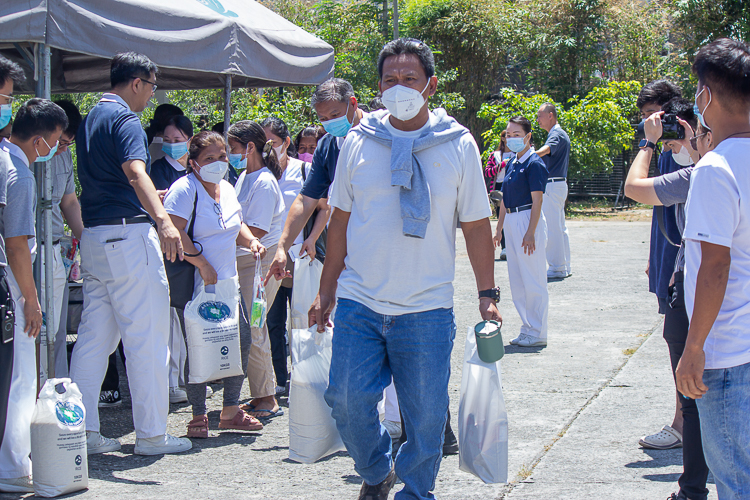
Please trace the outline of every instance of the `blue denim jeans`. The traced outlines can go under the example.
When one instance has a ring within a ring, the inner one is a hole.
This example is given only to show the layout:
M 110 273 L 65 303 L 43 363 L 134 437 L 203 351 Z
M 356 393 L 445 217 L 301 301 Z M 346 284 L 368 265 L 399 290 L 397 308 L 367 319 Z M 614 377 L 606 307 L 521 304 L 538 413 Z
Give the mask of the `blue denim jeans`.
M 379 314 L 355 301 L 339 298 L 335 323 L 329 386 L 325 396 L 346 448 L 355 463 L 355 468 L 367 484 L 375 485 L 383 481 L 392 469 L 391 440 L 378 418 L 377 405 L 393 377 L 408 439 L 400 448 L 395 460 L 395 471 L 405 486 L 394 498 L 398 500 L 421 500 L 434 498 L 432 492 L 442 456 L 442 448 L 449 401 L 447 388 L 450 374 L 450 359 L 456 330 L 453 309 L 438 309 L 419 313 L 390 316 Z
M 750 363 L 729 368 L 705 370 L 702 381 L 709 389 L 702 398 L 697 400 L 700 417 L 705 459 L 714 477 L 720 500 L 742 500 L 750 498 Z

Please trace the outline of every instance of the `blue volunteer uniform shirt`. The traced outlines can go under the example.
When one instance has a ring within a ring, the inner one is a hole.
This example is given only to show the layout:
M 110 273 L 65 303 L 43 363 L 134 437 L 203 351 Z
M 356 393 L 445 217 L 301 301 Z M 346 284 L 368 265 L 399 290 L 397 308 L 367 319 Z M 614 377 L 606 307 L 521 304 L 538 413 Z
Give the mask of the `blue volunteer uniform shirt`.
M 568 134 L 561 128 L 558 123 L 549 131 L 545 146 L 550 146 L 550 153 L 541 157 L 547 168 L 549 178 L 567 178 L 570 152 L 570 140 Z
M 151 166 L 149 174 L 156 190 L 163 190 L 167 189 L 178 179 L 186 175 L 186 170 L 177 170 L 172 166 L 166 156 L 155 161 Z
M 547 184 L 548 172 L 543 160 L 535 153 L 530 149 L 519 159 L 513 157 L 508 163 L 506 167 L 506 174 L 502 183 L 503 202 L 506 208 L 514 208 L 526 205 L 532 204 L 532 199 L 531 192 L 536 191 L 544 192 Z
M 340 151 L 339 138 L 327 133 L 318 143 L 313 156 L 312 166 L 302 189 L 301 194 L 310 198 L 317 199 L 327 198 L 329 189 L 333 181 Z
M 126 218 L 142 215 L 147 215 L 123 171 L 122 164 L 134 160 L 142 160 L 146 165 L 146 171 L 150 173 L 150 159 L 146 134 L 137 115 L 133 113 L 123 99 L 115 94 L 105 93 L 100 101 L 84 119 L 76 134 L 76 148 L 78 167 L 78 175 L 82 190 L 80 200 L 84 227 L 92 227 L 113 219 Z
M 667 299 L 670 279 L 674 271 L 676 259 L 679 249 L 668 242 L 659 229 L 655 209 L 652 218 L 649 261 L 649 291 L 656 294 L 659 299 Z M 676 219 L 676 213 L 674 207 L 664 207 L 664 216 L 665 230 L 672 242 L 679 244 L 681 239 L 681 234 Z M 665 151 L 659 156 L 658 167 L 661 176 L 684 168 L 675 162 L 670 151 Z

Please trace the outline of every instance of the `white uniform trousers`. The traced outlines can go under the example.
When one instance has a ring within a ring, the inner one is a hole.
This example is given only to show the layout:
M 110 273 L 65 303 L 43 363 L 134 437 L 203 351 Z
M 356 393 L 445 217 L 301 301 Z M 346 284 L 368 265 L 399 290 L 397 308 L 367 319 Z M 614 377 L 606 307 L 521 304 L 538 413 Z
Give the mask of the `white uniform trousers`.
M 30 437 L 30 425 L 35 405 L 37 390 L 36 375 L 36 355 L 35 340 L 24 333 L 25 324 L 24 307 L 25 302 L 9 266 L 6 269 L 9 286 L 15 305 L 14 359 L 8 404 L 6 425 L 0 452 L 0 478 L 6 479 L 23 477 L 31 474 L 31 463 L 29 456 L 31 450 Z
M 55 378 L 67 377 L 68 373 L 67 366 L 66 335 L 64 330 L 61 337 L 60 321 L 62 314 L 63 303 L 67 306 L 67 301 L 63 301 L 66 295 L 67 281 L 67 276 L 61 253 L 61 247 L 59 243 L 53 246 L 53 290 L 54 312 L 50 323 L 50 315 L 46 313 L 46 303 L 45 299 L 46 289 L 44 285 L 45 265 L 44 245 L 39 246 L 39 256 L 42 268 L 41 295 L 41 308 L 45 312 L 46 326 L 50 336 L 54 336 L 55 342 L 54 348 L 55 352 Z M 42 388 L 47 378 L 47 346 L 46 339 L 42 337 L 40 346 L 39 384 Z M 65 367 L 64 372 L 58 372 L 58 368 L 62 365 Z
M 547 182 L 543 199 L 542 210 L 546 220 L 548 237 L 546 245 L 546 260 L 549 266 L 548 271 L 551 276 L 568 276 L 571 272 L 570 246 L 568 230 L 566 226 L 564 206 L 568 193 L 568 186 L 566 180 L 556 182 Z
M 150 224 L 132 224 L 85 228 L 81 242 L 84 305 L 76 344 L 71 361 L 71 377 L 79 386 L 87 412 L 86 425 L 88 431 L 99 432 L 98 400 L 101 386 L 108 364 L 108 358 L 122 340 L 127 361 L 127 372 L 132 403 L 134 426 L 138 439 L 165 435 L 168 410 L 168 373 L 170 313 L 168 283 L 157 233 Z
M 535 243 L 536 249 L 532 255 L 525 254 L 522 246 L 523 238 L 528 229 L 531 215 L 531 209 L 521 212 L 506 214 L 503 227 L 505 232 L 507 263 L 512 299 L 522 321 L 521 333 L 543 339 L 547 339 L 547 326 L 549 297 L 547 288 L 546 259 L 544 251 L 547 237 L 547 232 L 544 214 L 542 213 L 535 232 Z
M 170 347 L 169 376 L 169 388 L 175 388 L 181 386 L 185 387 L 184 374 L 184 369 L 187 351 L 178 316 L 175 308 L 170 307 L 170 335 L 169 339 Z

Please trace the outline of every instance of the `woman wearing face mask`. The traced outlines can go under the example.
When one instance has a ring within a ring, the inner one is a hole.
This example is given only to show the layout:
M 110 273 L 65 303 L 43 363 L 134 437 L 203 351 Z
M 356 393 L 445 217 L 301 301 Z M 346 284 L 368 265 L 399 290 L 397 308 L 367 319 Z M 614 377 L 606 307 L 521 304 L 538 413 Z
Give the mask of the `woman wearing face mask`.
M 219 280 L 236 279 L 237 269 L 235 258 L 236 248 L 243 248 L 250 253 L 264 254 L 265 249 L 244 223 L 242 209 L 232 186 L 222 179 L 227 169 L 226 145 L 222 136 L 213 132 L 203 131 L 191 139 L 188 152 L 187 175 L 175 181 L 164 199 L 164 205 L 181 237 L 186 259 L 196 266 L 195 290 L 201 286 L 215 284 Z M 239 398 L 244 375 L 224 378 L 224 406 L 221 412 L 219 428 L 250 431 L 262 429 L 262 424 L 256 419 L 246 414 L 239 406 Z M 193 438 L 208 438 L 208 420 L 206 414 L 206 383 L 196 384 L 187 383 L 186 389 L 188 400 L 192 406 L 193 418 L 188 425 L 187 436 Z M 185 227 L 195 217 L 193 240 L 188 237 Z M 178 314 L 184 335 L 184 310 L 178 309 Z M 190 357 L 188 352 L 184 376 L 188 382 Z M 199 242 L 203 251 L 198 250 L 192 241 Z
M 162 136 L 162 143 L 161 147 L 164 157 L 153 162 L 151 166 L 150 176 L 157 190 L 167 190 L 178 179 L 186 175 L 188 163 L 188 144 L 193 135 L 193 127 L 191 121 L 186 117 L 181 115 L 172 117 L 167 123 Z
M 282 233 L 285 204 L 277 181 L 284 174 L 272 142 L 258 123 L 246 120 L 233 124 L 228 131 L 228 141 L 230 149 L 230 161 L 236 169 L 243 170 L 237 182 L 235 189 L 242 208 L 243 219 L 252 233 L 268 250 L 266 258 L 262 259 L 262 277 L 266 275 Z M 248 355 L 247 373 L 252 400 L 242 408 L 257 418 L 270 418 L 283 414 L 275 399 L 276 388 L 267 323 L 261 328 L 250 327 L 242 316 L 239 324 L 241 337 L 246 337 L 249 329 L 252 340 Z M 255 254 L 238 247 L 237 260 L 240 286 L 245 305 L 249 308 L 252 301 L 256 261 Z M 267 304 L 273 304 L 279 285 L 279 281 L 271 279 L 265 287 Z M 281 153 L 286 148 L 281 144 Z
M 546 244 L 546 223 L 541 210 L 542 200 L 547 181 L 548 172 L 544 163 L 531 147 L 531 121 L 519 115 L 510 119 L 506 129 L 507 146 L 516 155 L 508 162 L 502 188 L 503 196 L 494 240 L 496 248 L 500 243 L 501 231 L 505 230 L 506 246 L 509 278 L 513 302 L 523 322 L 519 336 L 509 342 L 522 347 L 547 346 L 547 320 L 549 299 L 547 290 L 546 255 L 544 251 Z
M 485 177 L 489 179 L 489 191 L 497 190 L 499 191 L 502 189 L 503 179 L 505 175 L 507 163 L 514 154 L 507 148 L 506 139 L 506 131 L 502 131 L 498 145 L 495 151 L 488 158 L 485 168 Z M 505 261 L 507 257 L 506 250 L 504 233 L 502 233 L 500 243 L 501 249 L 500 260 Z M 499 207 L 495 207 L 496 216 L 499 216 Z
M 305 162 L 311 163 L 318 141 L 326 132 L 321 126 L 307 126 L 299 132 L 295 138 L 294 143 L 297 154 L 297 158 Z
M 284 205 L 283 226 L 293 202 L 300 192 L 311 167 L 312 153 L 303 153 L 303 157 L 309 157 L 310 161 L 290 157 L 291 138 L 285 123 L 277 117 L 270 117 L 261 122 L 267 137 L 272 143 L 283 172 L 278 184 L 283 196 Z M 288 375 L 286 357 L 286 340 L 287 304 L 291 302 L 293 278 L 285 278 L 280 284 L 275 300 L 271 303 L 267 318 L 272 357 L 277 386 L 276 395 L 285 394 Z M 293 245 L 303 244 L 298 255 L 309 255 L 313 260 L 316 255 L 316 242 L 326 225 L 331 211 L 326 199 L 318 200 L 318 210 L 313 228 L 307 238 L 303 238 L 303 231 L 298 235 Z M 317 127 L 307 127 L 297 135 L 303 139 L 299 144 L 307 151 L 313 151 L 317 142 Z M 293 261 L 290 257 L 287 261 L 288 270 L 293 272 Z M 305 131 L 311 132 L 313 136 L 305 135 Z

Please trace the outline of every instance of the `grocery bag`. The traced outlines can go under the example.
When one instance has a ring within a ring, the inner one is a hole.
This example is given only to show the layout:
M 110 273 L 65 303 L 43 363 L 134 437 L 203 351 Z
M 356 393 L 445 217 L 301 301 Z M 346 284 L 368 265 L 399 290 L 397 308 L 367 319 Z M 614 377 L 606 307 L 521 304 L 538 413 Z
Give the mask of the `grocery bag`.
M 88 488 L 87 450 L 85 418 L 86 414 L 79 388 L 68 378 L 53 378 L 46 381 L 40 393 L 33 413 L 31 425 L 31 445 L 33 484 L 35 495 L 42 497 L 54 497 Z M 59 384 L 61 393 L 56 388 Z
M 486 483 L 507 483 L 508 455 L 508 431 L 507 414 L 502 393 L 500 360 L 494 363 L 485 363 L 478 357 L 474 329 L 469 327 L 467 335 L 461 386 L 459 412 L 459 468 L 476 476 Z
M 237 277 L 220 280 L 214 285 L 199 286 L 191 301 L 187 303 L 184 313 L 189 365 L 189 384 L 202 383 L 243 374 L 241 359 L 239 331 L 239 295 Z
M 289 459 L 297 462 L 309 464 L 331 454 L 345 449 L 329 407 L 323 398 L 328 385 L 332 351 L 332 340 L 333 330 L 327 327 L 324 333 L 317 333 L 317 326 L 308 329 L 293 330 L 292 340 L 293 366 L 289 402 Z
M 265 288 L 263 282 L 261 259 L 256 256 L 256 261 L 255 274 L 253 286 L 253 296 L 251 310 L 251 327 L 262 328 L 265 323 L 267 307 Z
M 298 329 L 307 329 L 308 325 L 308 312 L 318 293 L 323 265 L 316 259 L 311 259 L 306 255 L 303 257 L 297 258 L 294 263 L 292 296 L 291 301 L 291 326 L 293 330 Z

